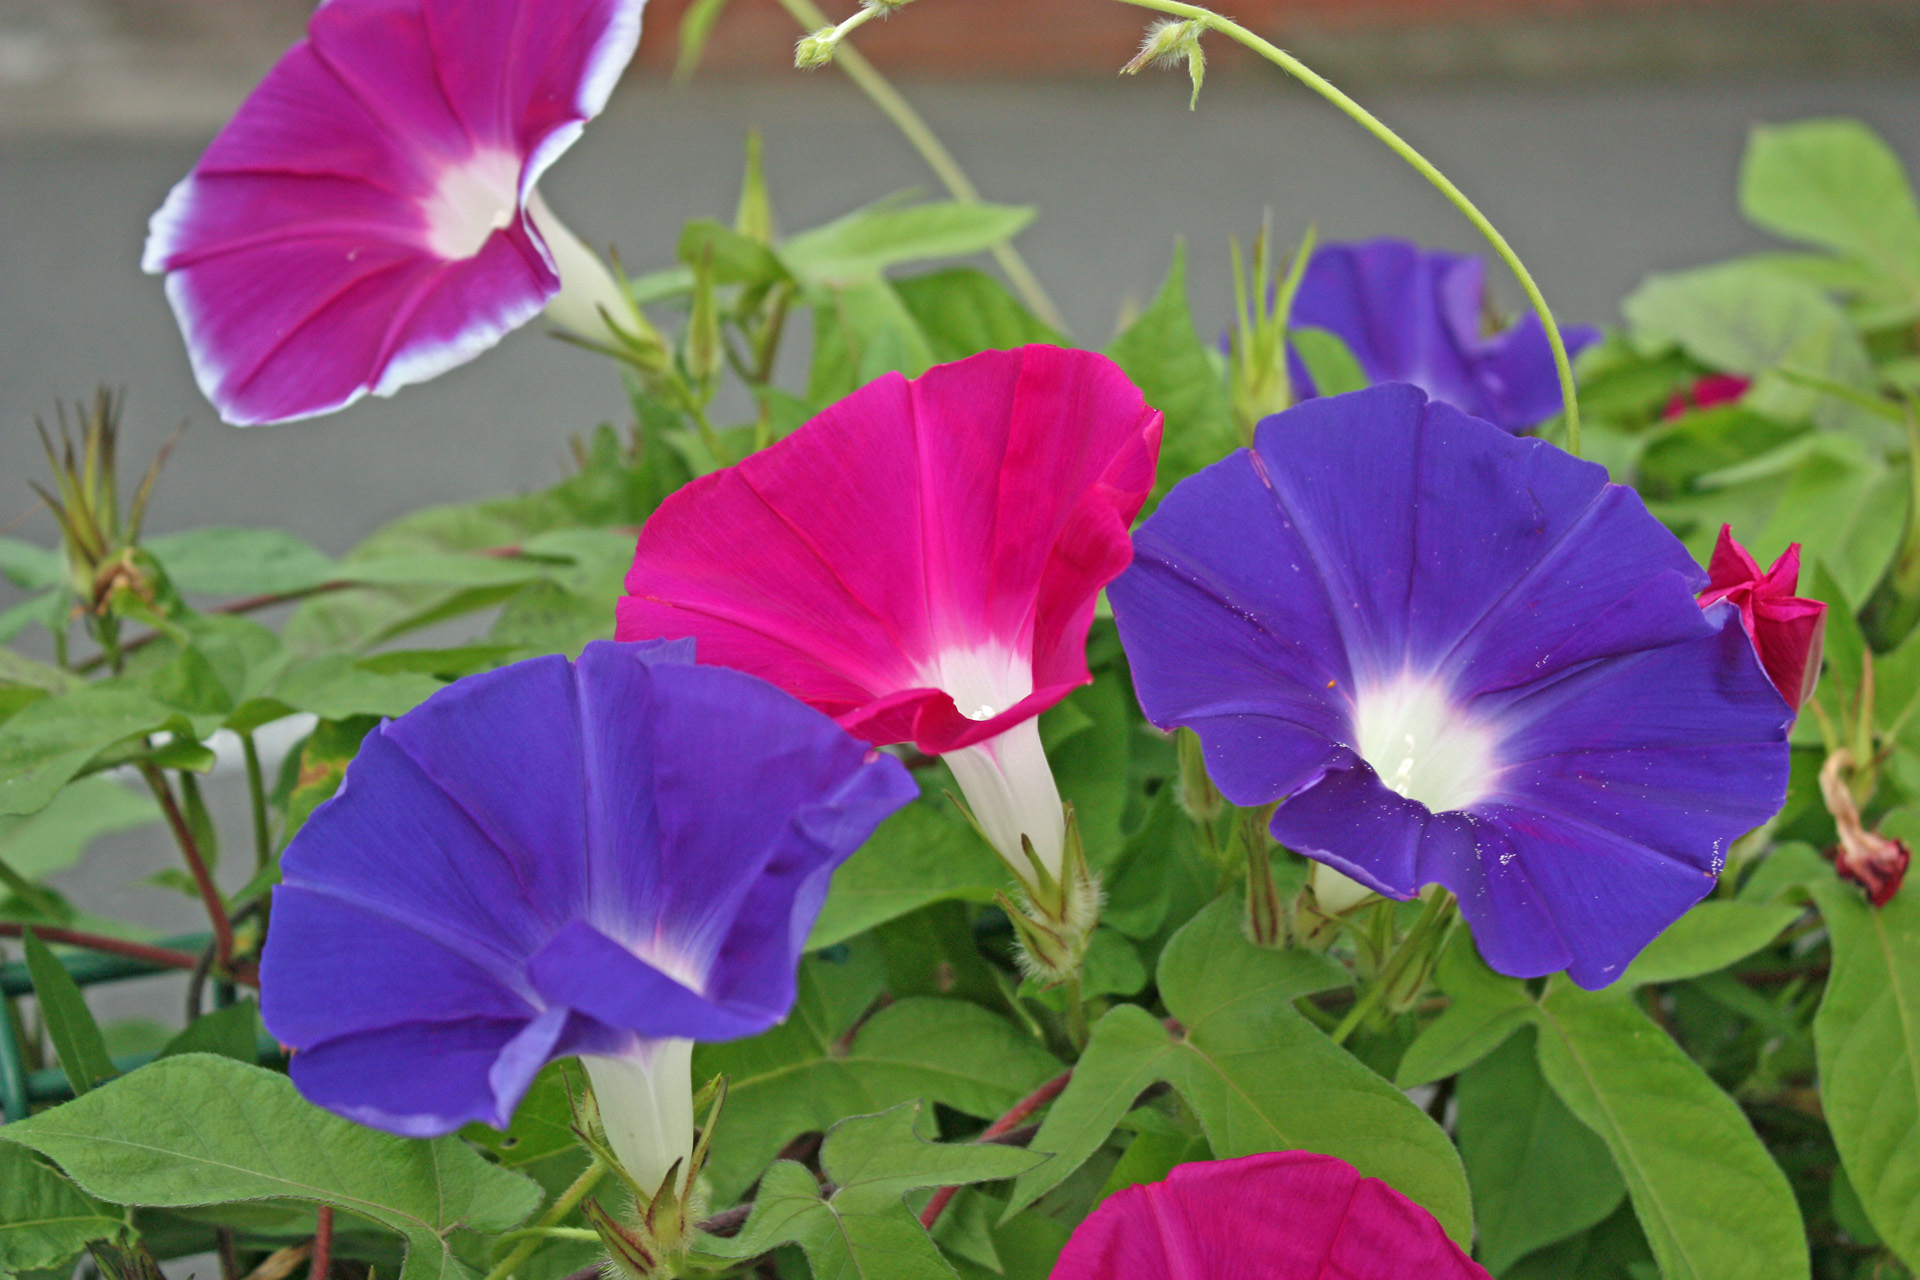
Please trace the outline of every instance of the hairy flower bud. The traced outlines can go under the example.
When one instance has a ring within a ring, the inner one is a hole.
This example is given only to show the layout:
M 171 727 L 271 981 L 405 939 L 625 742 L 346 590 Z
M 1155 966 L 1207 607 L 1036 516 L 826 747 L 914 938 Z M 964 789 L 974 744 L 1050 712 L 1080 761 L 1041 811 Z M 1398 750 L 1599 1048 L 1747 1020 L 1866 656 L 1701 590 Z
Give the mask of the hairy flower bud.
M 1170 66 L 1181 60 L 1186 61 L 1193 87 L 1190 108 L 1195 107 L 1204 80 L 1205 58 L 1200 41 L 1206 27 L 1198 20 L 1161 19 L 1150 26 L 1139 51 L 1122 69 L 1122 74 L 1136 74 L 1149 65 Z
M 832 61 L 838 41 L 837 28 L 826 27 L 805 36 L 795 46 L 795 65 L 798 69 L 811 70 L 825 65 Z

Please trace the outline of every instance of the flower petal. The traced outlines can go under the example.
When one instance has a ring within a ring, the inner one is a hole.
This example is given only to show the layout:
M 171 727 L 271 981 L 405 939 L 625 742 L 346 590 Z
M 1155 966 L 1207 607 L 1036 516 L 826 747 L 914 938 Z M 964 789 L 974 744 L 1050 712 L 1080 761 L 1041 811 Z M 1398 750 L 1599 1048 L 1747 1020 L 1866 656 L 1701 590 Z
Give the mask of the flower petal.
M 1277 1152 L 1178 1165 L 1164 1181 L 1127 1187 L 1105 1200 L 1074 1232 L 1051 1274 L 1051 1280 L 1154 1280 L 1244 1277 L 1265 1280 L 1394 1280 L 1484 1280 L 1486 1274 L 1454 1245 L 1429 1213 L 1377 1179 L 1363 1178 L 1341 1160 L 1304 1152 Z
M 621 637 L 696 635 L 703 661 L 744 669 L 781 686 L 877 743 L 912 737 L 925 751 L 942 752 L 990 737 L 1088 680 L 1083 648 L 1098 589 L 1128 562 L 1127 527 L 1150 487 L 1161 421 L 1113 363 L 1090 353 L 1033 346 L 942 365 L 912 383 L 890 374 L 835 405 L 787 440 L 690 485 L 664 502 L 643 530 L 618 617 Z M 977 720 L 960 714 L 937 683 L 943 654 L 991 650 L 1028 663 L 1031 679 Z
M 1701 610 L 1692 597 L 1703 576 L 1633 494 L 1606 483 L 1602 470 L 1392 385 L 1301 405 L 1261 425 L 1253 454 L 1236 454 L 1178 485 L 1138 533 L 1138 559 L 1109 592 L 1142 705 L 1155 724 L 1194 727 L 1221 792 L 1241 806 L 1281 802 L 1270 825 L 1276 839 L 1391 897 L 1406 898 L 1434 882 L 1453 890 L 1494 967 L 1531 976 L 1564 968 L 1582 985 L 1604 985 L 1652 937 L 1710 889 L 1728 843 L 1776 811 L 1785 793 L 1787 710 L 1764 676 L 1731 605 Z
M 637 38 L 641 0 L 462 0 L 333 0 L 314 13 L 308 36 L 284 56 L 154 216 L 143 260 L 146 271 L 167 274 L 167 293 L 185 336 L 197 383 L 228 421 L 243 425 L 329 413 L 370 392 L 385 395 L 465 362 L 535 315 L 560 286 L 553 259 L 526 217 L 532 183 L 600 105 Z M 519 32 L 513 41 L 477 39 L 504 30 Z

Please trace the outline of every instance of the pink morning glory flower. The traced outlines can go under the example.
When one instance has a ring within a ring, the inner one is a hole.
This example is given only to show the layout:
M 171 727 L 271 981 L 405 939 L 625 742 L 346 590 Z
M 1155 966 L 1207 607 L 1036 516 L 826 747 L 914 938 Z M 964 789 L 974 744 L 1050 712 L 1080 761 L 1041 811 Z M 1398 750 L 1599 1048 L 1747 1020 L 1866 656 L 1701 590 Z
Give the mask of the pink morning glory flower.
M 1738 607 L 1744 627 L 1776 689 L 1796 711 L 1810 694 L 1820 675 L 1827 604 L 1795 596 L 1800 560 L 1800 544 L 1794 542 L 1764 574 L 1751 554 L 1731 534 L 1730 526 L 1724 524 L 1709 564 L 1709 587 L 1698 596 L 1703 607 L 1724 601 Z
M 245 425 L 331 413 L 370 392 L 384 396 L 466 362 L 547 307 L 558 322 L 594 337 L 608 333 L 601 311 L 625 320 L 631 307 L 603 265 L 546 208 L 534 184 L 604 105 L 637 44 L 644 0 L 329 0 L 313 14 L 307 36 L 285 54 L 153 216 L 142 267 L 162 275 L 200 388 L 228 422 Z
M 1060 798 L 1042 749 L 1036 717 L 1090 677 L 1084 647 L 1099 593 L 1133 558 L 1128 529 L 1153 484 L 1162 420 L 1114 363 L 1094 353 L 1031 345 L 939 366 L 913 381 L 891 373 L 844 399 L 775 446 L 694 482 L 665 501 L 642 530 L 617 617 L 620 638 L 696 637 L 701 660 L 746 670 L 791 692 L 873 744 L 908 742 L 947 759 L 983 831 L 1029 885 L 1022 835 L 1051 875 L 1062 866 L 1064 828 Z
M 1338 1158 L 1292 1151 L 1180 1165 L 1164 1181 L 1127 1187 L 1104 1201 L 1074 1232 L 1051 1274 L 1051 1280 L 1238 1280 L 1485 1280 L 1487 1273 L 1451 1242 L 1431 1214 L 1377 1179 L 1363 1177 Z

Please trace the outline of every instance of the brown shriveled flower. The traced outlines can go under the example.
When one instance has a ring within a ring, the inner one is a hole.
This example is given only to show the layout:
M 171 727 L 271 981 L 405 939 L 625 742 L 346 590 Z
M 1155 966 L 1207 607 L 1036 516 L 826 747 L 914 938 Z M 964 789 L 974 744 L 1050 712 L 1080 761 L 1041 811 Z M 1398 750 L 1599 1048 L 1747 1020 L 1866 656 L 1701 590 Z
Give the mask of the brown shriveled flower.
M 1874 907 L 1884 906 L 1899 890 L 1912 858 L 1904 842 L 1864 828 L 1856 802 L 1844 776 L 1854 767 L 1853 753 L 1843 748 L 1830 754 L 1822 769 L 1819 780 L 1823 798 L 1838 827 L 1839 841 L 1834 860 L 1838 875 L 1861 886 Z

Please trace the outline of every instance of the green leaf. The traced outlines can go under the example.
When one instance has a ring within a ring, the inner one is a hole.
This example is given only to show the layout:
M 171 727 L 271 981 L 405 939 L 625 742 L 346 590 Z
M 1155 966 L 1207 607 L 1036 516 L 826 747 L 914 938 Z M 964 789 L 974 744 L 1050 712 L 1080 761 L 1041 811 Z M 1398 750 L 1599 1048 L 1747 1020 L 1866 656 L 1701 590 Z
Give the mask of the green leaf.
M 1002 863 L 944 799 L 910 804 L 888 819 L 834 875 L 827 898 L 807 943 L 810 949 L 829 946 L 933 902 L 953 898 L 986 903 L 1010 878 Z
M 1605 1141 L 1627 1186 L 1637 1215 L 1666 1280 L 1806 1280 L 1811 1271 L 1806 1234 L 1790 1185 L 1736 1103 L 1662 1030 L 1623 997 L 1584 992 L 1556 976 L 1539 1004 L 1539 1057 L 1542 1073 L 1572 1113 Z
M 38 591 L 57 585 L 64 575 L 62 558 L 58 552 L 9 537 L 0 537 L 0 575 L 26 591 Z
M 151 797 L 137 794 L 109 777 L 95 776 L 76 781 L 63 789 L 41 811 L 25 817 L 0 817 L 0 860 L 29 879 L 37 879 L 74 865 L 95 838 L 155 822 L 161 817 Z
M 59 667 L 35 661 L 8 649 L 0 649 L 0 684 L 22 685 L 50 693 L 67 693 L 80 686 L 84 681 Z
M 814 323 L 814 361 L 808 377 L 807 401 L 821 408 L 890 371 L 916 378 L 935 362 L 926 338 L 890 283 L 878 279 L 816 288 L 810 291 Z
M 574 1131 L 574 1096 L 581 1092 L 577 1070 L 571 1061 L 551 1062 L 536 1077 L 519 1104 L 506 1131 L 499 1131 L 476 1121 L 461 1129 L 460 1136 L 492 1153 L 504 1166 L 520 1167 L 579 1147 Z
M 28 928 L 22 935 L 26 964 L 33 986 L 42 1022 L 76 1096 L 84 1094 L 102 1082 L 117 1075 L 98 1026 L 78 985 L 55 954 Z
M 1719 971 L 1768 945 L 1801 914 L 1801 908 L 1788 904 L 1719 900 L 1702 901 L 1666 929 L 1637 956 L 1610 989 L 1627 990 L 1641 985 L 1673 982 Z
M 1493 972 L 1479 955 L 1467 927 L 1456 925 L 1436 967 L 1435 980 L 1449 998 L 1449 1006 L 1406 1050 L 1397 1069 L 1395 1083 L 1404 1090 L 1458 1074 L 1491 1053 L 1532 1018 L 1534 1003 L 1523 982 Z
M 917 1097 L 981 1118 L 996 1116 L 1063 1068 L 1053 1057 L 1004 1018 L 965 1001 L 916 997 L 897 1001 L 858 1023 L 878 991 L 878 972 L 864 971 L 857 956 L 846 965 L 811 957 L 802 968 L 799 997 L 786 1022 L 757 1038 L 696 1048 L 695 1077 L 729 1076 L 725 1122 L 718 1128 L 708 1169 L 717 1204 L 734 1199 L 787 1141 L 803 1133 L 824 1129 L 843 1116 L 880 1110 Z
M 72 692 L 31 703 L 0 725 L 0 814 L 27 814 L 39 811 L 101 751 L 134 736 L 166 727 L 177 713 L 131 681 L 116 679 L 92 683 Z
M 304 541 L 282 530 L 210 527 L 149 539 L 142 544 L 162 565 L 175 588 L 185 592 L 222 596 L 289 593 L 310 590 L 342 576 L 334 562 Z
M 690 267 L 699 266 L 704 259 L 710 266 L 714 284 L 766 285 L 789 278 L 786 268 L 767 246 L 712 219 L 692 219 L 684 225 L 677 256 Z
M 678 49 L 673 76 L 676 83 L 684 83 L 690 79 L 698 66 L 714 27 L 725 8 L 727 0 L 695 0 L 683 11 L 678 32 Z
M 288 798 L 282 844 L 290 842 L 312 812 L 338 791 L 349 763 L 355 757 L 364 738 L 379 722 L 371 716 L 358 716 L 342 721 L 321 721 L 302 746 L 295 781 Z
M 250 997 L 205 1014 L 174 1036 L 159 1051 L 156 1057 L 165 1058 L 194 1053 L 214 1054 L 252 1065 L 257 1063 L 259 1022 L 257 1003 Z
M 1433 1213 L 1456 1241 L 1471 1240 L 1472 1222 L 1468 1189 L 1458 1155 L 1443 1130 L 1397 1090 L 1336 1045 L 1292 1008 L 1294 999 L 1351 981 L 1345 970 L 1314 953 L 1255 949 L 1240 933 L 1238 903 L 1226 896 L 1202 911 L 1169 942 L 1159 961 L 1159 993 L 1184 1030 L 1177 1034 L 1137 1005 L 1117 1005 L 1101 1019 L 1069 1085 L 1050 1111 L 1031 1147 L 1056 1158 L 1018 1180 L 1008 1216 L 1059 1185 L 1099 1148 L 1142 1091 L 1158 1081 L 1170 1084 L 1194 1110 L 1218 1159 L 1293 1148 L 1333 1155 L 1384 1181 Z
M 1911 1267 L 1920 1266 L 1920 897 L 1910 884 L 1879 909 L 1868 906 L 1858 889 L 1823 867 L 1809 883 L 1833 943 L 1833 966 L 1813 1028 L 1819 1068 L 1820 1095 L 1832 1136 L 1858 1198 L 1883 1240 Z M 1915 843 L 1920 822 L 1888 833 Z
M 1875 382 L 1865 346 L 1838 306 L 1816 286 L 1760 264 L 1736 261 L 1680 273 L 1650 275 L 1623 304 L 1623 311 L 1644 341 L 1676 343 L 1708 367 L 1763 380 L 1745 397 L 1748 406 L 1787 422 L 1811 415 L 1823 428 L 1847 427 L 1876 442 L 1891 443 L 1891 430 L 1847 403 L 1770 375 L 1783 368 L 1870 393 Z
M 997 280 L 974 268 L 956 267 L 893 282 L 894 289 L 926 337 L 936 362 L 950 362 L 988 350 L 1005 350 L 1029 344 L 1068 345 L 1066 339 L 1030 313 Z
M 955 1274 L 904 1200 L 907 1193 L 922 1188 L 1006 1179 L 1035 1166 L 1043 1157 L 1001 1144 L 939 1144 L 926 1141 L 916 1131 L 923 1104 L 911 1101 L 876 1115 L 853 1116 L 833 1126 L 822 1147 L 821 1163 L 833 1190 L 823 1196 L 820 1184 L 803 1165 L 780 1161 L 762 1179 L 750 1218 L 736 1238 L 702 1237 L 703 1250 L 724 1258 L 751 1258 L 782 1244 L 797 1244 L 804 1250 L 817 1280 L 947 1280 Z
M 1046 751 L 1063 798 L 1071 803 L 1090 867 L 1102 872 L 1121 854 L 1123 818 L 1133 787 L 1130 766 L 1138 712 L 1130 687 L 1119 673 L 1104 672 L 1090 686 L 1080 689 L 1043 716 L 1041 728 Z
M 1496 1276 L 1526 1254 L 1599 1224 L 1617 1209 L 1627 1193 L 1605 1144 L 1570 1112 L 1547 1085 L 1538 1068 L 1531 1029 L 1461 1073 L 1456 1092 L 1459 1147 L 1473 1193 L 1478 1229 L 1477 1257 Z
M 473 1273 L 454 1255 L 451 1238 L 456 1228 L 492 1233 L 513 1228 L 539 1205 L 540 1190 L 524 1177 L 488 1163 L 453 1136 L 429 1141 L 400 1138 L 355 1124 L 305 1103 L 286 1076 L 212 1055 L 194 1054 L 162 1059 L 68 1104 L 0 1129 L 0 1140 L 22 1143 L 54 1161 L 88 1193 L 113 1203 L 157 1207 L 180 1207 L 254 1200 L 299 1200 L 329 1204 L 397 1231 L 410 1243 L 402 1280 L 467 1277 Z
M 0 1141 L 0 1276 L 65 1265 L 91 1241 L 121 1237 L 127 1224 L 90 1199 L 58 1173 L 39 1162 L 28 1149 Z
M 975 203 L 937 202 L 902 207 L 885 203 L 853 212 L 824 226 L 793 236 L 777 252 L 793 275 L 811 284 L 842 284 L 875 281 L 887 268 L 909 262 L 963 256 L 987 250 L 1012 238 L 1034 218 L 1032 208 Z
M 290 666 L 273 685 L 269 696 L 295 710 L 309 712 L 327 720 L 343 720 L 353 716 L 368 715 L 388 717 L 401 716 L 445 686 L 429 675 L 409 673 L 382 673 L 368 669 L 367 665 L 346 655 L 331 655 Z
M 1371 381 L 1343 339 L 1330 330 L 1314 326 L 1300 326 L 1289 330 L 1289 339 L 1313 381 L 1315 391 L 1321 396 L 1331 396 L 1365 388 Z
M 1867 126 L 1851 119 L 1818 119 L 1754 128 L 1741 168 L 1740 201 L 1743 214 L 1754 223 L 1787 238 L 1817 244 L 1865 261 L 1886 288 L 1920 302 L 1920 209 L 1898 155 Z
M 1232 416 L 1230 401 L 1219 367 L 1193 325 L 1186 294 L 1184 244 L 1177 244 L 1165 283 L 1151 305 L 1109 345 L 1108 353 L 1139 387 L 1149 404 L 1162 412 L 1166 421 L 1154 492 L 1142 513 L 1143 518 L 1173 484 L 1228 454 L 1241 443 Z

